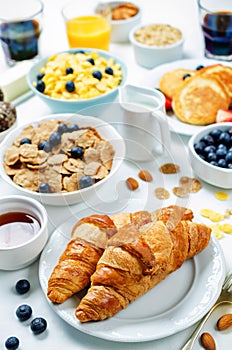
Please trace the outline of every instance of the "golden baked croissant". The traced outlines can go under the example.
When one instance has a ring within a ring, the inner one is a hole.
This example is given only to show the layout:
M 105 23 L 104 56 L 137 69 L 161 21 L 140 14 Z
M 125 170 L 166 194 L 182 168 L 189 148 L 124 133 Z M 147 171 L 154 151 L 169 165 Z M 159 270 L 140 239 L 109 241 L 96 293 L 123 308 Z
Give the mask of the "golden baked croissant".
M 106 215 L 100 215 L 96 214 L 83 218 L 76 223 L 73 228 L 71 234 L 72 239 L 70 241 L 67 245 L 65 250 L 61 256 L 58 263 L 53 270 L 48 282 L 47 296 L 53 303 L 62 303 L 74 294 L 80 291 L 89 285 L 91 276 L 95 270 L 97 263 L 108 243 L 108 239 L 117 232 L 117 228 L 121 227 L 126 223 L 132 223 L 139 227 L 142 225 L 151 221 L 151 214 L 146 211 L 141 211 L 134 213 L 124 213 L 116 214 L 111 218 Z
M 108 246 L 98 262 L 96 270 L 91 278 L 91 285 L 87 293 L 82 299 L 75 312 L 76 317 L 82 322 L 103 320 L 114 315 L 121 310 L 125 308 L 133 301 L 155 286 L 169 274 L 177 269 L 183 264 L 185 260 L 191 258 L 200 252 L 209 244 L 211 229 L 203 224 L 198 224 L 191 221 L 192 215 L 191 211 L 178 207 L 173 206 L 160 211 L 156 212 L 157 219 L 139 228 L 132 224 L 124 225 L 109 241 Z M 181 215 L 184 220 L 174 221 Z

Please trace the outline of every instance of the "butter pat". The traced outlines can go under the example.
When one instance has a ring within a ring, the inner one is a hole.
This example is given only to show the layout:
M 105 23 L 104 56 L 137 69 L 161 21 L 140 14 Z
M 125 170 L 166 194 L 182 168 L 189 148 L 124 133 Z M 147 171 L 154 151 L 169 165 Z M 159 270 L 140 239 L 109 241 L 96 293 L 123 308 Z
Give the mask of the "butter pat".
M 9 102 L 26 93 L 29 89 L 29 87 L 27 83 L 26 77 L 29 70 L 32 66 L 34 62 L 28 61 L 22 61 L 15 66 L 9 69 L 2 73 L 0 73 L 0 87 L 4 94 L 4 100 Z

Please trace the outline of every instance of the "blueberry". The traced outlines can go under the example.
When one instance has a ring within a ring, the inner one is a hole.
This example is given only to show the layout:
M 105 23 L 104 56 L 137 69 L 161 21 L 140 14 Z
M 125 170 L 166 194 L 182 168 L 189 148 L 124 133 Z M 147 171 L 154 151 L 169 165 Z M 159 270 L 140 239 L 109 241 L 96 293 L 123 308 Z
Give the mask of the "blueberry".
M 208 152 L 207 159 L 208 162 L 216 161 L 217 159 L 217 155 L 215 153 L 211 152 L 209 154 Z
M 213 145 L 208 145 L 210 146 L 206 146 L 204 150 L 204 153 L 208 154 L 212 152 L 215 152 L 216 151 L 216 147 Z
M 226 151 L 227 153 L 227 147 L 223 144 L 219 144 L 217 147 L 217 149 L 222 149 Z
M 218 148 L 216 151 L 216 156 L 221 159 L 222 157 L 224 159 L 227 153 L 227 151 L 223 148 Z
M 71 157 L 77 159 L 82 157 L 84 153 L 83 148 L 78 146 L 76 146 L 72 148 L 70 152 L 71 153 Z
M 211 135 L 214 139 L 216 142 L 218 140 L 220 135 L 221 135 L 222 131 L 221 129 L 215 129 L 213 130 L 208 134 Z
M 216 166 L 218 166 L 218 163 L 215 161 L 211 161 L 210 164 Z
M 194 147 L 195 151 L 199 154 L 204 152 L 205 146 L 206 148 L 206 143 L 202 141 L 200 141 L 196 143 L 195 142 Z
M 89 62 L 93 65 L 95 65 L 95 62 L 93 58 L 87 58 L 86 62 L 87 61 Z
M 30 287 L 30 282 L 28 280 L 24 279 L 17 281 L 16 285 L 15 286 L 17 293 L 22 295 L 23 294 L 27 293 L 29 291 Z
M 28 138 L 24 138 L 20 140 L 20 145 L 27 144 L 31 144 L 31 140 Z
M 67 67 L 66 70 L 66 74 L 72 74 L 73 72 L 73 68 L 71 67 Z
M 232 169 L 232 163 L 229 163 L 227 166 L 228 169 Z
M 105 73 L 111 75 L 115 74 L 114 73 L 112 68 L 110 67 L 106 67 L 105 69 Z
M 219 135 L 219 140 L 222 144 L 227 145 L 231 144 L 230 143 L 230 136 L 228 132 L 222 132 L 220 136 Z
M 38 317 L 34 318 L 31 322 L 30 327 L 33 333 L 35 334 L 39 334 L 45 331 L 47 327 L 47 322 L 44 318 L 40 317 Z
M 228 165 L 228 163 L 232 163 L 232 151 L 230 151 L 226 154 L 225 159 L 227 163 Z
M 212 136 L 208 134 L 209 135 L 206 135 L 200 140 L 206 143 L 206 145 L 210 145 L 214 144 L 214 140 Z
M 103 79 L 102 78 L 102 73 L 99 71 L 93 71 L 92 76 L 93 74 L 93 77 L 99 80 Z
M 37 76 L 37 80 L 42 80 L 42 78 L 46 75 L 43 73 L 39 73 Z
M 19 339 L 17 337 L 13 336 L 9 337 L 5 342 L 5 347 L 8 349 L 14 350 L 18 348 L 19 346 Z
M 38 188 L 38 192 L 41 193 L 51 193 L 51 189 L 49 184 L 47 183 L 41 183 Z
M 227 166 L 225 159 L 222 158 L 218 160 L 218 166 L 224 168 L 228 167 Z
M 75 85 L 73 81 L 67 81 L 65 85 L 66 90 L 69 92 L 73 92 L 75 89 Z
M 184 80 L 189 77 L 191 77 L 191 74 L 187 73 L 183 75 L 182 79 Z
M 38 80 L 37 85 L 36 83 L 36 88 L 39 92 L 43 93 L 45 89 L 45 84 L 42 80 Z
M 94 182 L 92 178 L 89 176 L 84 176 L 82 177 L 81 177 L 78 183 L 78 185 L 80 189 L 84 189 L 84 188 L 92 186 Z
M 79 130 L 79 126 L 77 124 L 73 124 L 69 126 L 68 125 L 68 130 L 66 131 L 70 132 L 73 132 Z
M 52 150 L 51 144 L 47 141 L 41 141 L 38 146 L 38 149 L 41 150 L 42 150 L 48 153 L 49 152 Z
M 59 132 L 54 132 L 50 135 L 49 139 L 49 143 L 50 141 L 51 146 L 56 146 L 60 144 L 61 142 L 61 136 Z
M 29 305 L 25 304 L 23 304 L 19 306 L 16 311 L 16 315 L 20 321 L 25 321 L 29 319 L 31 317 L 32 313 L 32 309 Z
M 57 131 L 61 134 L 66 133 L 68 130 L 68 126 L 64 123 L 60 123 L 62 124 L 59 124 Z
M 200 70 L 205 67 L 203 65 L 199 65 L 194 69 L 199 70 Z

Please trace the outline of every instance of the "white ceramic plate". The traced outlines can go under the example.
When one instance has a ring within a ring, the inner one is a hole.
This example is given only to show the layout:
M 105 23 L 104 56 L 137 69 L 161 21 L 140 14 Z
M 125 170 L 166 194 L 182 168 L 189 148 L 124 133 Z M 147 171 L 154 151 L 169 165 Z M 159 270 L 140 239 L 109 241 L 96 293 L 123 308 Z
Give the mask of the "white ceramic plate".
M 144 74 L 140 83 L 140 84 L 150 88 L 154 88 L 158 87 L 158 84 L 163 74 L 169 71 L 180 68 L 190 69 L 194 69 L 200 65 L 206 66 L 219 63 L 223 63 L 218 61 L 203 58 L 201 59 L 187 59 L 176 61 L 158 66 L 151 70 L 146 74 Z M 172 132 L 188 136 L 190 136 L 201 130 L 205 126 L 197 126 L 181 122 L 174 114 L 169 116 L 168 117 L 169 125 Z M 224 65 L 231 65 L 227 62 L 225 62 Z
M 212 239 L 207 248 L 193 259 L 186 261 L 180 269 L 170 275 L 158 285 L 150 291 L 113 317 L 104 321 L 83 324 L 74 316 L 75 309 L 79 303 L 83 293 L 78 293 L 62 304 L 56 305 L 48 301 L 53 310 L 66 322 L 84 333 L 100 338 L 113 341 L 124 342 L 140 342 L 162 338 L 178 332 L 190 326 L 199 320 L 210 308 L 215 302 L 220 292 L 221 286 L 225 275 L 224 258 L 220 247 L 216 240 Z M 90 209 L 84 209 L 68 220 L 56 229 L 53 233 L 40 258 L 39 275 L 41 286 L 46 296 L 48 279 L 61 254 L 65 248 L 70 236 L 71 229 L 76 221 L 80 218 L 96 212 Z M 106 203 L 98 207 L 98 213 L 106 213 L 110 207 L 111 214 L 121 211 L 134 211 L 139 210 L 140 205 L 138 199 L 121 206 L 119 202 Z

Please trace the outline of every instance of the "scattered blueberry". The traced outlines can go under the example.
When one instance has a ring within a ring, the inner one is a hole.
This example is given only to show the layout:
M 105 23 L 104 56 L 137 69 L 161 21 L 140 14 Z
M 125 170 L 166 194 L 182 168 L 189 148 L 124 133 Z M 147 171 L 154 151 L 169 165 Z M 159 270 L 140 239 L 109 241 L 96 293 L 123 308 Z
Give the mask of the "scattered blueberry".
M 37 85 L 36 83 L 36 88 L 39 92 L 43 93 L 45 89 L 45 84 L 42 80 L 38 80 Z
M 45 331 L 47 327 L 47 322 L 44 318 L 40 317 L 38 317 L 34 318 L 31 322 L 30 327 L 33 333 L 35 334 L 39 334 Z
M 87 61 L 91 63 L 93 65 L 95 65 L 95 62 L 93 58 L 87 58 Z
M 51 144 L 47 141 L 41 141 L 38 146 L 38 149 L 41 150 L 42 150 L 48 153 L 49 152 L 52 150 Z
M 49 184 L 47 183 L 41 183 L 38 188 L 38 192 L 41 193 L 51 193 L 51 189 Z
M 93 71 L 92 76 L 93 74 L 93 77 L 99 80 L 103 79 L 102 78 L 102 73 L 99 71 Z
M 20 145 L 27 144 L 31 144 L 31 140 L 28 138 L 24 138 L 20 140 Z
M 68 125 L 68 130 L 66 131 L 70 132 L 73 132 L 79 130 L 79 126 L 77 124 L 73 124 L 69 126 Z
M 68 130 L 68 126 L 64 123 L 60 123 L 62 124 L 59 124 L 57 131 L 61 134 L 66 133 Z
M 56 146 L 60 144 L 61 142 L 61 136 L 59 132 L 53 132 L 49 137 L 49 141 L 51 145 L 52 146 Z
M 89 176 L 85 176 L 81 177 L 78 183 L 80 189 L 84 189 L 84 188 L 92 186 L 94 183 L 93 179 Z
M 71 153 L 71 157 L 77 159 L 82 157 L 84 153 L 83 148 L 79 146 L 76 146 L 72 148 L 70 152 Z
M 18 281 L 15 286 L 17 293 L 22 295 L 23 294 L 27 293 L 29 291 L 30 287 L 30 283 L 29 281 L 25 279 L 22 279 Z
M 72 74 L 73 72 L 73 68 L 71 67 L 67 67 L 66 70 L 66 74 Z
M 105 73 L 111 75 L 115 74 L 114 73 L 112 68 L 110 67 L 106 67 L 105 69 Z
M 196 68 L 196 70 L 200 70 L 205 67 L 202 65 L 198 65 Z
M 31 317 L 32 313 L 32 309 L 29 305 L 25 304 L 23 304 L 19 306 L 16 310 L 16 315 L 20 321 L 25 321 L 29 319 Z
M 37 76 L 37 80 L 42 80 L 42 78 L 43 78 L 45 74 L 43 73 L 39 73 Z
M 75 89 L 75 85 L 73 81 L 67 81 L 65 85 L 66 90 L 69 92 L 73 92 Z
M 13 336 L 9 337 L 5 342 L 5 346 L 7 349 L 14 350 L 18 348 L 19 346 L 19 339 L 17 337 Z
M 191 74 L 187 73 L 183 75 L 182 79 L 185 80 L 187 77 L 191 77 Z

